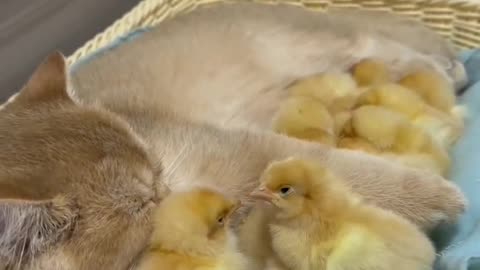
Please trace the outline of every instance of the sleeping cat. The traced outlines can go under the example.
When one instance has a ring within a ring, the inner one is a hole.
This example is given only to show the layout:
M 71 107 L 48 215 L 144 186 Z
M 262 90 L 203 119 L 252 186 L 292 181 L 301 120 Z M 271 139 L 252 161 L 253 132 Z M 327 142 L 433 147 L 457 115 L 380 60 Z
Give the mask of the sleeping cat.
M 118 270 L 135 269 L 136 260 L 146 246 L 151 229 L 150 212 L 169 191 L 196 184 L 213 185 L 237 198 L 247 195 L 257 184 L 258 177 L 270 162 L 292 156 L 309 156 L 315 158 L 346 180 L 353 190 L 369 201 L 403 216 L 427 231 L 441 221 L 454 221 L 465 207 L 464 197 L 456 187 L 441 177 L 402 167 L 372 156 L 346 150 L 339 150 L 278 135 L 269 130 L 270 121 L 285 94 L 282 88 L 299 78 L 329 69 L 346 69 L 359 59 L 376 56 L 386 61 L 399 76 L 411 67 L 426 67 L 439 70 L 455 84 L 465 79 L 456 70 L 453 50 L 437 36 L 417 24 L 386 16 L 373 16 L 369 13 L 352 13 L 348 19 L 339 14 L 332 17 L 285 6 L 263 6 L 245 3 L 234 5 L 213 5 L 164 23 L 134 41 L 107 52 L 76 67 L 68 77 L 63 56 L 58 53 L 53 54 L 40 65 L 20 93 L 0 111 L 0 269 L 51 270 Z M 385 32 L 385 25 L 398 31 Z

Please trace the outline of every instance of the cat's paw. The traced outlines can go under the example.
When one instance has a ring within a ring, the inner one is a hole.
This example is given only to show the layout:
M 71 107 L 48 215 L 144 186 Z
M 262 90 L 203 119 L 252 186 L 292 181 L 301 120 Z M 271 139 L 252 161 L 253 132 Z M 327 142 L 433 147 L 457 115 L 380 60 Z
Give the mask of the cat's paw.
M 329 150 L 329 154 L 325 161 L 326 166 L 333 169 L 335 173 L 344 178 L 354 191 L 368 201 L 382 208 L 393 212 L 402 216 L 424 230 L 429 230 L 443 222 L 454 223 L 464 211 L 466 206 L 466 200 L 460 189 L 451 182 L 436 174 L 423 170 L 410 168 L 383 158 L 373 156 L 357 151 L 352 151 L 335 149 Z
M 415 202 L 415 207 L 405 207 L 405 213 L 402 213 L 410 220 L 425 230 L 429 230 L 441 223 L 455 223 L 463 212 L 467 206 L 467 200 L 461 191 L 457 186 L 441 177 L 428 172 L 418 172 L 408 176 L 405 180 L 403 187 L 412 197 Z M 409 204 L 409 200 L 407 198 L 404 203 Z

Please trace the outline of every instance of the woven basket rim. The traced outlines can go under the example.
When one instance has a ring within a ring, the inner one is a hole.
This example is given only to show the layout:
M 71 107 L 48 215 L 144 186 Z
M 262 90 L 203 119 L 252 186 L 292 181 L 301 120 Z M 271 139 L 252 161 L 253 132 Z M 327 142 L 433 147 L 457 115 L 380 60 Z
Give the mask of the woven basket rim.
M 221 1 L 203 0 L 192 1 L 190 0 L 141 0 L 138 4 L 129 11 L 124 14 L 101 32 L 97 34 L 67 58 L 69 63 L 72 64 L 87 55 L 98 49 L 106 46 L 113 41 L 114 38 L 121 36 L 141 27 L 141 23 L 152 14 L 161 7 L 167 8 L 167 13 L 180 3 L 187 2 L 191 2 L 190 6 L 198 6 Z M 441 7 L 436 9 L 446 9 L 451 8 L 454 13 L 461 11 L 471 13 L 476 15 L 480 15 L 480 0 L 381 0 L 377 1 L 369 0 L 349 0 L 352 2 L 338 0 L 338 2 L 348 5 L 361 5 L 367 2 L 378 2 L 383 3 L 389 6 L 404 4 L 418 4 L 429 8 L 436 5 Z M 295 2 L 304 3 L 308 0 L 286 1 L 282 0 L 270 0 L 266 1 L 252 0 L 248 0 L 254 2 L 268 4 L 295 4 Z M 246 0 L 226 0 L 222 2 L 238 2 Z M 477 24 L 480 30 L 480 18 L 477 18 L 474 24 Z M 473 44 L 480 47 L 480 41 L 475 41 Z M 441 26 L 447 28 L 452 26 L 450 21 L 450 25 L 446 24 Z M 467 36 L 472 34 L 466 33 L 457 34 Z M 475 25 L 471 27 L 477 28 Z

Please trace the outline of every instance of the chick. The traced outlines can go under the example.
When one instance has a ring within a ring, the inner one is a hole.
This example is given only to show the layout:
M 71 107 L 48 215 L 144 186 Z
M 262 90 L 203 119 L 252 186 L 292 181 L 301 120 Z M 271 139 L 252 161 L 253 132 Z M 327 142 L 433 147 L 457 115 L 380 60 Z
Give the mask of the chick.
M 372 143 L 365 139 L 357 136 L 352 128 L 352 120 L 353 112 L 346 112 L 338 115 L 335 119 L 336 128 L 336 132 L 339 137 L 337 141 L 337 147 L 346 149 L 363 151 L 368 153 L 377 154 L 381 153 L 380 149 Z
M 422 113 L 425 109 L 426 104 L 420 96 L 414 92 L 400 85 L 392 83 L 387 83 L 374 86 L 363 93 L 359 98 L 358 105 L 375 105 L 384 106 L 390 109 L 403 113 L 409 118 L 413 118 Z
M 397 138 L 398 130 L 403 128 L 403 126 L 411 126 L 408 121 L 408 118 L 397 112 L 393 111 L 381 106 L 366 105 L 353 110 L 351 119 L 344 127 L 343 133 L 348 137 L 357 137 L 362 138 L 373 145 L 378 149 L 382 151 L 393 150 L 397 143 Z
M 464 132 L 464 123 L 463 119 L 451 117 L 443 112 L 435 109 L 429 106 L 427 106 L 424 113 L 419 115 L 413 119 L 412 123 L 417 126 L 428 132 L 444 149 L 450 149 L 458 140 Z
M 363 151 L 369 153 L 375 154 L 379 154 L 381 153 L 373 144 L 362 138 L 347 137 L 343 137 L 339 139 L 337 146 L 339 148 L 343 148 L 352 150 L 356 150 Z
M 358 95 L 357 87 L 356 83 L 349 73 L 332 72 L 330 73 L 325 73 L 302 79 L 289 88 L 288 90 L 292 96 L 308 96 L 320 100 L 330 112 L 338 112 L 347 110 L 354 106 Z
M 380 106 L 365 105 L 353 111 L 351 122 L 346 126 L 345 131 L 349 137 L 358 137 L 364 139 L 383 152 L 405 155 L 404 159 L 394 159 L 400 161 L 408 161 L 408 155 L 416 154 L 416 160 L 420 155 L 429 161 L 424 164 L 435 163 L 438 169 L 436 172 L 441 175 L 447 175 L 450 165 L 450 160 L 447 152 L 426 132 L 421 128 L 412 124 L 407 117 L 399 113 Z M 411 162 L 406 162 L 405 165 L 411 164 Z M 425 169 L 431 169 L 431 165 L 429 167 Z
M 463 132 L 463 120 L 460 120 L 432 107 L 426 103 L 421 96 L 407 88 L 397 84 L 389 83 L 375 86 L 361 95 L 358 102 L 359 105 L 369 104 L 370 105 L 379 105 L 401 113 L 408 117 L 414 124 L 428 132 L 431 135 L 446 149 L 450 148 L 458 139 Z
M 435 256 L 434 249 L 427 237 L 408 221 L 390 212 L 364 202 L 351 191 L 329 170 L 312 160 L 303 160 L 290 158 L 270 165 L 261 178 L 260 187 L 251 194 L 252 197 L 267 201 L 274 206 L 274 215 L 268 226 L 272 239 L 272 248 L 281 262 L 290 270 L 359 270 L 363 269 L 431 270 Z
M 273 122 L 273 130 L 291 137 L 322 143 L 328 145 L 335 145 L 336 142 L 334 121 L 329 112 L 321 102 L 312 98 L 304 96 L 295 96 L 287 99 L 281 106 Z
M 154 214 L 154 228 L 150 245 L 140 264 L 140 270 L 185 269 L 219 270 L 230 269 L 237 270 L 246 268 L 246 258 L 238 251 L 236 238 L 228 228 L 229 219 L 234 212 L 238 208 L 239 202 L 230 199 L 212 189 L 202 188 L 196 188 L 189 191 L 173 193 L 164 199 Z
M 452 85 L 439 74 L 432 71 L 423 70 L 421 71 L 413 72 L 400 80 L 399 84 L 411 89 L 417 93 L 430 105 L 446 113 L 451 113 L 452 108 L 455 106 L 455 91 Z
M 468 113 L 466 107 L 458 105 L 456 103 L 455 89 L 446 79 L 439 74 L 432 71 L 421 70 L 410 74 L 399 81 L 399 84 L 408 88 L 420 95 L 425 101 L 428 104 L 434 108 L 439 110 L 444 113 L 442 117 L 449 120 L 450 122 L 454 122 L 456 130 L 452 132 L 459 136 L 462 132 L 463 128 L 463 123 Z M 451 137 L 455 137 L 453 134 Z
M 354 78 L 358 85 L 362 87 L 375 85 L 383 83 L 391 82 L 393 80 L 386 65 L 382 62 L 372 59 L 365 59 L 355 65 L 352 69 L 352 73 Z
M 345 112 L 340 112 L 333 115 L 334 123 L 334 131 L 337 137 L 340 135 L 345 128 L 347 124 L 351 121 L 352 114 L 351 111 L 343 111 Z M 339 141 L 338 143 L 337 141 L 337 147 L 338 145 Z

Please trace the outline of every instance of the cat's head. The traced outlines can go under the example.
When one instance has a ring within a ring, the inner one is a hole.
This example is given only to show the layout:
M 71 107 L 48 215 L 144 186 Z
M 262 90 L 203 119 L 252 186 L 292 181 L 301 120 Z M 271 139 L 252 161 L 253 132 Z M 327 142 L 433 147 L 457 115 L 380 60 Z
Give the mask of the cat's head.
M 0 110 L 0 269 L 55 270 L 127 269 L 134 259 L 144 248 L 151 232 L 151 210 L 167 192 L 160 182 L 160 164 L 148 154 L 145 147 L 125 122 L 105 110 L 78 105 L 67 94 L 68 80 L 64 56 L 55 52 L 40 65 L 16 98 Z

